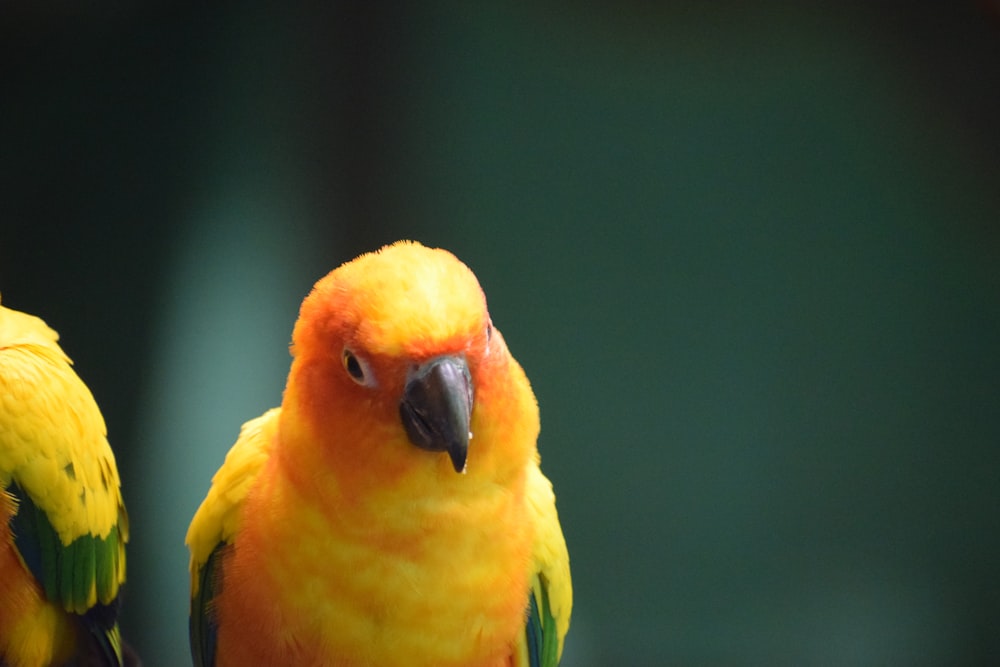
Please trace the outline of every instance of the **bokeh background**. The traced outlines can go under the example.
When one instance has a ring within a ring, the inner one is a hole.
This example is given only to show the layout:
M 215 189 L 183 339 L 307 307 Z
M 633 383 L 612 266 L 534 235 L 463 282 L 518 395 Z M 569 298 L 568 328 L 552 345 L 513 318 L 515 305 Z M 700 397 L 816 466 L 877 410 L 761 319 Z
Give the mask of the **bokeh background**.
M 996 2 L 839 2 L 414 3 L 393 8 L 360 1 L 325 3 L 3 3 L 0 10 L 0 290 L 5 305 L 39 314 L 53 325 L 104 409 L 122 473 L 132 524 L 124 630 L 150 667 L 187 665 L 185 527 L 242 422 L 280 401 L 297 304 L 318 276 L 358 253 L 406 236 L 450 248 L 476 271 L 489 296 L 492 315 L 532 380 L 542 407 L 544 467 L 555 484 L 573 566 L 577 602 L 565 665 L 961 665 L 1000 661 L 1000 11 Z

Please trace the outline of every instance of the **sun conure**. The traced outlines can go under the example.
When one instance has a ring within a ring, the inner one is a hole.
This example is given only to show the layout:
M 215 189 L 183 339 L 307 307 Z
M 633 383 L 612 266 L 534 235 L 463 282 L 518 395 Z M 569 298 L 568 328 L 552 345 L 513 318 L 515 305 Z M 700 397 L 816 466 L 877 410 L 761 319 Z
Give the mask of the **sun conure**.
M 70 360 L 57 343 L 58 335 L 39 318 L 0 305 L 0 665 L 12 667 L 38 667 L 52 665 L 122 665 L 122 648 L 117 620 L 120 589 L 125 579 L 125 544 L 128 538 L 128 526 L 115 460 L 106 436 L 105 422 L 91 392 L 72 369 Z
M 280 406 L 245 424 L 191 524 L 186 539 L 191 551 L 191 644 L 196 666 L 297 665 L 442 667 L 557 666 L 569 624 L 572 596 L 568 558 L 551 485 L 539 469 L 537 404 L 526 377 L 491 321 L 483 292 L 473 273 L 449 252 L 401 241 L 344 264 L 319 280 L 302 304 L 292 337 L 292 364 Z

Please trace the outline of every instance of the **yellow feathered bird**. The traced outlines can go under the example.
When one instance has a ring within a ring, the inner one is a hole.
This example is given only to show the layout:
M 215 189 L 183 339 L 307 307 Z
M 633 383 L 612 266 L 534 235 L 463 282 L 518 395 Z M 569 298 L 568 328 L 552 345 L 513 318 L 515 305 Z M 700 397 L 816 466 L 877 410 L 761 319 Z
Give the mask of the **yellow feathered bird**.
M 449 252 L 403 241 L 351 261 L 322 278 L 303 302 L 293 334 L 293 360 L 281 406 L 245 424 L 188 529 L 192 576 L 191 643 L 197 666 L 288 665 L 482 667 L 548 667 L 558 664 L 569 623 L 572 598 L 568 557 L 550 484 L 540 471 L 536 443 L 539 427 L 537 404 L 526 377 L 490 320 L 483 293 L 473 273 Z
M 105 422 L 90 391 L 70 367 L 71 362 L 57 343 L 58 335 L 39 318 L 0 306 L 0 665 L 12 667 L 38 667 L 50 665 L 122 665 L 122 649 L 117 622 L 118 596 L 125 577 L 125 546 L 128 536 L 128 526 L 114 457 L 106 437 Z

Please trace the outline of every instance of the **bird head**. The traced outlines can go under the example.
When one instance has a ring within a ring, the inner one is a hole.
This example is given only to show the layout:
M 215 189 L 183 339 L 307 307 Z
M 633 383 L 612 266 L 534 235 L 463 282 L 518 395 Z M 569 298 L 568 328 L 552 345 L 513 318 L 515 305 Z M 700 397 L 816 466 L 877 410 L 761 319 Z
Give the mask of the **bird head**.
M 477 458 L 479 445 L 488 446 L 488 439 L 475 432 L 481 399 L 497 393 L 491 389 L 508 378 L 512 361 L 498 332 L 493 329 L 483 292 L 473 272 L 451 253 L 412 242 L 399 242 L 344 264 L 319 280 L 303 302 L 293 335 L 293 364 L 283 403 L 282 431 L 314 450 L 318 448 L 341 475 L 351 471 L 376 471 L 383 477 L 418 469 L 442 475 L 464 472 Z M 484 421 L 485 435 L 492 428 Z

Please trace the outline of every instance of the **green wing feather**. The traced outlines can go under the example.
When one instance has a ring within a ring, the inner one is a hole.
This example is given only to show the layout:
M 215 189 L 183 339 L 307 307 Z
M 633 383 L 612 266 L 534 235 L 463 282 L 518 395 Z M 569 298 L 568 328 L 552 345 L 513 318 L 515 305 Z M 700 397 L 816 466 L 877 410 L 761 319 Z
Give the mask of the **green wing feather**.
M 533 579 L 531 590 L 529 596 L 529 609 L 526 630 L 526 640 L 529 667 L 553 667 L 559 664 L 561 650 L 561 639 L 558 633 L 558 627 L 549 602 L 548 584 L 542 576 L 536 575 Z
M 84 614 L 93 604 L 93 596 L 106 603 L 117 598 L 119 586 L 113 575 L 122 569 L 120 545 L 121 537 L 119 528 L 115 527 L 103 538 L 90 534 L 82 535 L 64 546 L 47 516 L 17 484 L 13 483 L 7 490 L 17 501 L 18 511 L 11 521 L 16 546 L 24 562 L 42 585 L 48 599 L 58 601 L 69 610 Z

